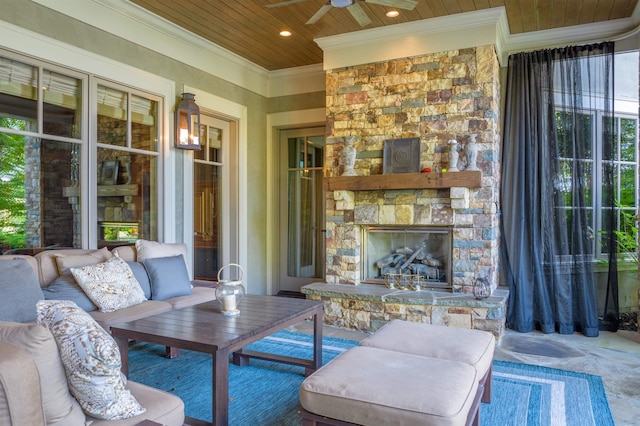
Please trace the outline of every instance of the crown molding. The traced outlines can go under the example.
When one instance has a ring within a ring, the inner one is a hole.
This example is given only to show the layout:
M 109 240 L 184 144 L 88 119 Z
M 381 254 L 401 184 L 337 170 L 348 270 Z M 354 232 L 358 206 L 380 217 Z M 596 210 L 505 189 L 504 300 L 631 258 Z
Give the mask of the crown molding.
M 316 64 L 300 67 L 271 71 L 269 75 L 269 87 L 268 96 L 273 97 L 291 95 L 302 93 L 323 92 L 326 88 L 326 75 L 321 64 Z
M 39 4 L 154 51 L 194 67 L 263 96 L 267 96 L 269 72 L 265 69 L 166 20 L 126 0 L 31 0 Z
M 370 63 L 438 52 L 484 45 L 497 45 L 498 31 L 498 21 L 506 22 L 506 14 L 504 6 L 476 11 L 370 29 L 340 35 L 318 38 L 314 40 L 324 52 L 324 70 L 362 64 Z
M 579 25 L 568 27 L 517 34 L 510 34 L 507 39 L 503 54 L 510 54 L 524 51 L 558 47 L 562 46 L 593 43 L 616 39 L 621 35 L 631 30 L 635 27 L 633 18 L 623 18 L 610 21 Z

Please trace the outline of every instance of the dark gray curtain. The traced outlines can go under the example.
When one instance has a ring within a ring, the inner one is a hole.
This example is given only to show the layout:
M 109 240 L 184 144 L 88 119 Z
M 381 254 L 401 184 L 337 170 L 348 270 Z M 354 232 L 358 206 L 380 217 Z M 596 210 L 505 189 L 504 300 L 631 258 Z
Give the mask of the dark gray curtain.
M 607 153 L 613 153 L 612 120 L 597 120 L 592 111 L 600 110 L 605 118 L 611 115 L 613 108 L 613 43 L 521 53 L 510 56 L 507 78 L 501 189 L 501 254 L 502 276 L 510 290 L 506 326 L 517 331 L 526 332 L 538 329 L 545 333 L 558 332 L 566 335 L 578 330 L 586 336 L 597 336 L 601 327 L 612 322 L 617 328 L 617 278 L 615 240 L 614 181 L 613 165 L 606 163 Z M 601 302 L 605 307 L 602 312 L 598 307 L 593 267 L 594 251 L 602 239 L 602 252 L 609 254 L 609 284 Z M 596 138 L 604 141 L 602 168 L 593 162 Z M 601 199 L 602 214 L 594 210 L 594 197 Z M 600 225 L 603 232 L 596 235 L 593 223 Z M 593 190 L 602 183 L 601 192 Z M 594 223 L 594 217 L 603 219 Z

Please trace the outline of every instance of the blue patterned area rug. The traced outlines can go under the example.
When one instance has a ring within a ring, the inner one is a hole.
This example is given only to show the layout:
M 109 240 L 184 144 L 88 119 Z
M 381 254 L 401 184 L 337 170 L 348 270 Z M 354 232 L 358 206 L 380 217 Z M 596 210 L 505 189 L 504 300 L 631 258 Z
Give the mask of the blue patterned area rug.
M 510 425 L 606 426 L 614 424 L 602 382 L 598 376 L 510 362 L 494 361 L 493 402 L 481 406 L 481 426 Z M 302 368 L 252 359 L 249 366 L 240 367 L 230 364 L 229 379 L 229 425 L 234 426 L 285 426 L 302 424 L 297 416 L 299 387 L 304 378 Z M 175 394 L 183 399 L 187 416 L 211 421 L 211 357 L 205 354 L 185 350 L 175 359 L 163 358 L 164 347 L 137 342 L 130 345 L 129 367 L 131 379 Z M 307 358 L 312 357 L 312 336 L 288 331 L 281 331 L 249 346 L 250 349 Z M 323 361 L 326 363 L 358 342 L 326 337 L 323 340 Z

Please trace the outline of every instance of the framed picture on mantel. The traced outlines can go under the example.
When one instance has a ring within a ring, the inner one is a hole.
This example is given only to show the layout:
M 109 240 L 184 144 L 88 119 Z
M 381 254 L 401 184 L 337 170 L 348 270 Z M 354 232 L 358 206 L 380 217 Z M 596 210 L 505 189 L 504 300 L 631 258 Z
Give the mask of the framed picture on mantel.
M 383 174 L 410 173 L 419 173 L 420 169 L 420 138 L 402 138 L 400 139 L 394 139 L 384 140 L 383 165 Z
M 119 163 L 118 160 L 106 160 L 101 163 L 101 167 L 99 181 L 99 185 L 114 185 L 117 183 Z

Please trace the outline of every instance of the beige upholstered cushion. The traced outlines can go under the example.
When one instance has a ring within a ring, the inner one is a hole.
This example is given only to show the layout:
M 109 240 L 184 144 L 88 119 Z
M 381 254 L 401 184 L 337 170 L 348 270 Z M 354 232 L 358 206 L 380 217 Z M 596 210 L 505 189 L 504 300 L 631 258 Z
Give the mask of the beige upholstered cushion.
M 491 333 L 484 331 L 443 326 L 399 320 L 392 320 L 370 336 L 360 342 L 360 346 L 368 346 L 425 356 L 462 362 L 472 366 L 478 371 L 480 379 L 484 376 L 491 366 L 495 349 L 495 338 Z
M 305 379 L 300 388 L 300 401 L 303 408 L 312 413 L 362 425 L 388 426 L 405 425 L 426 425 L 435 424 L 445 426 L 464 425 L 478 390 L 478 380 L 475 368 L 462 363 L 369 347 L 356 346 L 346 351 Z
M 146 302 L 130 307 L 113 312 L 108 312 L 94 311 L 90 312 L 91 317 L 95 319 L 105 330 L 109 331 L 111 326 L 119 323 L 131 321 L 170 311 L 172 309 L 172 305 L 167 301 L 158 301 L 148 300 Z
M 140 424 L 145 420 L 149 420 L 167 426 L 182 426 L 184 423 L 184 403 L 180 398 L 170 393 L 135 382 L 129 381 L 127 384 L 127 388 L 131 393 L 147 410 L 145 413 L 130 418 L 115 421 L 99 420 L 89 417 L 92 421 L 91 426 L 134 426 Z
M 78 268 L 99 263 L 104 262 L 112 257 L 111 251 L 110 253 L 107 247 L 84 254 L 55 254 L 56 263 L 58 268 L 58 274 L 63 275 L 70 272 L 70 268 Z
M 41 391 L 39 374 L 37 366 L 27 352 L 16 346 L 0 340 L 0 385 L 0 425 L 7 426 L 45 426 L 46 422 L 41 401 Z
M 145 240 L 136 240 L 135 244 L 137 255 L 137 261 L 141 262 L 147 259 L 167 257 L 182 255 L 186 261 L 188 255 L 186 243 L 163 243 Z
M 123 260 L 115 256 L 105 262 L 78 268 L 69 268 L 78 284 L 99 309 L 104 312 L 112 312 L 142 303 L 147 300 L 141 287 L 128 264 Z
M 106 420 L 128 418 L 143 413 L 145 410 L 125 387 L 126 379 L 121 372 L 121 361 L 118 348 L 112 337 L 103 329 L 85 312 L 69 301 L 40 301 L 38 305 L 38 322 L 46 324 L 56 340 L 66 373 L 70 391 L 79 402 L 86 414 Z
M 78 407 L 78 402 L 70 395 L 67 380 L 56 342 L 53 336 L 46 326 L 34 323 L 22 324 L 7 322 L 0 322 L 0 340 L 11 343 L 27 352 L 34 361 L 40 373 L 40 381 L 42 389 L 42 400 L 47 424 L 54 424 L 58 422 L 62 425 L 83 425 L 85 416 Z

